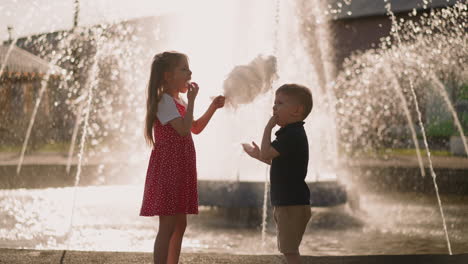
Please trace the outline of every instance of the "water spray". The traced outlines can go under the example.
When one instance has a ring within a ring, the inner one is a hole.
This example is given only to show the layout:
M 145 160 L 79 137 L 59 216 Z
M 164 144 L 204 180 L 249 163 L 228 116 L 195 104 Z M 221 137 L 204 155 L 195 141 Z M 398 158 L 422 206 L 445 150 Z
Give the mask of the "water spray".
M 436 180 L 436 174 L 434 170 L 427 140 L 424 126 L 422 121 L 421 112 L 419 108 L 415 91 L 413 84 L 413 80 L 410 78 L 409 80 L 410 88 L 413 100 L 418 114 L 418 118 L 419 124 L 421 128 L 425 146 L 426 148 L 427 157 L 429 161 L 429 165 L 433 181 L 438 202 L 439 209 L 441 216 L 443 224 L 443 228 L 445 233 L 445 238 L 446 238 L 449 255 L 452 255 L 451 245 L 449 237 L 445 218 L 442 203 L 440 197 L 438 186 Z M 385 5 L 387 12 L 390 16 L 392 24 L 392 32 L 394 29 L 394 33 L 398 43 L 401 47 L 402 42 L 399 33 L 399 26 L 397 22 L 394 14 L 391 10 L 391 4 L 389 3 Z

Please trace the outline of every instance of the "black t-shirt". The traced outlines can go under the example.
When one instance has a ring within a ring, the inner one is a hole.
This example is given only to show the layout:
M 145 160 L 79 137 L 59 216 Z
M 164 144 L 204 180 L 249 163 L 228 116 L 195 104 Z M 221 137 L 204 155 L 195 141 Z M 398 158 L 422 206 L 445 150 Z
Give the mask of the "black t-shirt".
M 281 154 L 272 160 L 270 172 L 270 190 L 271 202 L 273 206 L 300 205 L 306 205 L 310 204 L 310 192 L 305 180 L 307 172 L 309 153 L 308 140 L 303 126 L 305 122 L 298 122 L 287 125 L 276 132 L 276 139 L 270 144 Z

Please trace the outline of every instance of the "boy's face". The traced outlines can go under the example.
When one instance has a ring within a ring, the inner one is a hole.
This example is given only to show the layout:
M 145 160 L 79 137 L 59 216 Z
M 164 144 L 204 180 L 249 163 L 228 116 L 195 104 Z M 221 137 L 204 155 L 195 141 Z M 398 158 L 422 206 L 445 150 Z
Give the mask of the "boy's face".
M 302 121 L 302 117 L 303 107 L 298 104 L 294 99 L 289 96 L 281 92 L 276 94 L 273 109 L 273 115 L 275 118 L 277 126 L 283 127 L 289 124 L 297 122 Z

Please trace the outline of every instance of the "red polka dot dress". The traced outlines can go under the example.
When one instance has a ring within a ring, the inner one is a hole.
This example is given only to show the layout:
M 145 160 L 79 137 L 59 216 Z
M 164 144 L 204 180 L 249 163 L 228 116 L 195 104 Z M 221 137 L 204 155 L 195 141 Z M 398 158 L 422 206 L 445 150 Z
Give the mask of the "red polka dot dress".
M 196 155 L 194 145 L 191 134 L 181 137 L 169 123 L 163 125 L 157 118 L 154 127 L 154 136 L 155 142 L 148 165 L 142 205 L 140 213 L 141 216 L 171 215 L 180 214 L 198 214 L 198 197 L 197 188 Z M 181 117 L 185 116 L 186 111 L 186 107 L 175 100 L 174 101 Z

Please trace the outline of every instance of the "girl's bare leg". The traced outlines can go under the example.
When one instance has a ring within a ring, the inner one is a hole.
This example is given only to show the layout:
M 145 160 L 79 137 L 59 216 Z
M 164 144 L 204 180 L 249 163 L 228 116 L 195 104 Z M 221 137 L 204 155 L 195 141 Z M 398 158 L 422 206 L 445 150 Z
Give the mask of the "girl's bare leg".
M 167 260 L 167 264 L 177 264 L 179 260 L 181 250 L 181 246 L 185 230 L 186 230 L 187 222 L 187 215 L 185 214 L 179 214 L 174 217 L 176 217 L 175 222 L 175 229 L 170 240 L 169 249 Z
M 158 233 L 155 240 L 153 257 L 155 264 L 165 264 L 167 263 L 170 241 L 172 236 L 175 230 L 176 224 L 176 216 L 159 216 L 159 226 Z

